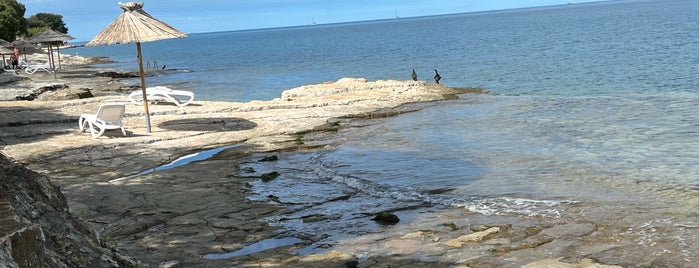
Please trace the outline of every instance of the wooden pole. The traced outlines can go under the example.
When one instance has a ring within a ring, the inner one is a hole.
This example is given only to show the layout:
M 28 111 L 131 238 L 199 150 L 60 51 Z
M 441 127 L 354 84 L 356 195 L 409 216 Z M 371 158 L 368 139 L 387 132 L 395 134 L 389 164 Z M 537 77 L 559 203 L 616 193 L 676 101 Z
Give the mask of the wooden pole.
M 51 43 L 47 43 L 49 44 L 49 62 L 50 68 L 53 72 L 54 76 L 54 79 L 57 79 L 57 77 L 55 63 L 54 58 L 54 54 Z
M 57 45 L 57 51 L 58 65 L 58 69 L 61 69 L 62 70 L 60 55 L 60 45 Z
M 140 42 L 136 42 L 137 48 L 137 53 L 139 65 L 139 70 L 141 81 L 144 111 L 145 112 L 146 128 L 148 133 L 151 133 L 150 117 L 149 113 L 148 104 L 144 74 L 143 62 L 142 59 L 141 46 Z

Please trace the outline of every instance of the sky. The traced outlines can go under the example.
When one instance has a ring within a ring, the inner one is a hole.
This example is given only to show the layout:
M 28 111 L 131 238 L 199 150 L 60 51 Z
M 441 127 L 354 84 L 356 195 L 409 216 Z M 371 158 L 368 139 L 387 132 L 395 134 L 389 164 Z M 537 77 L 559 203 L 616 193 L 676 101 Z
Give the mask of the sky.
M 418 0 L 414 1 L 404 0 L 197 0 L 153 0 L 144 2 L 143 10 L 160 20 L 187 34 L 224 31 L 268 28 L 318 24 L 373 20 L 400 17 L 411 17 L 518 8 L 567 4 L 568 3 L 595 2 L 591 0 Z M 62 15 L 68 29 L 68 34 L 76 38 L 73 42 L 89 41 L 93 38 L 122 12 L 118 5 L 119 0 L 17 0 L 26 6 L 25 19 L 37 13 L 49 13 Z

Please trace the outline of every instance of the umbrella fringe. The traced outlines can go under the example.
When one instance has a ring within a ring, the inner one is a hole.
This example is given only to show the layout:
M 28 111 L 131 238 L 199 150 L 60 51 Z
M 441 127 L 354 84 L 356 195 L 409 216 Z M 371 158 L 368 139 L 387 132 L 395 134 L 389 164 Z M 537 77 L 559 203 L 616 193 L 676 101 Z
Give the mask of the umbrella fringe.
M 140 8 L 143 3 L 135 3 L 132 2 L 120 5 L 124 11 L 109 25 L 85 46 L 93 46 L 155 41 L 164 39 L 183 38 L 187 35 L 177 30 L 171 26 L 155 18 Z

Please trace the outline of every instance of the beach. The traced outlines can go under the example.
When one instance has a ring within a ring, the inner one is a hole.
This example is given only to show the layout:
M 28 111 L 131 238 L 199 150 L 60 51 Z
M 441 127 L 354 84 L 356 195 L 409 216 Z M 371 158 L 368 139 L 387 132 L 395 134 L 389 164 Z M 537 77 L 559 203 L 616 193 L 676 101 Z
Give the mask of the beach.
M 298 27 L 188 34 L 187 38 L 143 43 L 147 85 L 195 92 L 194 102 L 181 108 L 161 99 L 149 104 L 153 132 L 145 132 L 144 107 L 128 102 L 127 95 L 140 89 L 134 45 L 61 48 L 63 69 L 57 73 L 0 73 L 0 176 L 0 223 L 17 223 L 0 231 L 0 263 L 12 263 L 7 256 L 27 262 L 32 254 L 50 259 L 42 267 L 497 267 L 694 267 L 699 260 L 699 142 L 698 81 L 695 77 L 699 39 L 692 20 L 699 9 L 695 0 L 617 1 Z M 126 103 L 126 135 L 114 130 L 97 139 L 77 129 L 79 115 L 94 112 L 105 102 Z M 39 53 L 27 55 L 30 62 L 44 62 L 48 56 Z M 442 85 L 435 85 L 433 77 L 439 71 Z M 411 81 L 413 68 L 419 81 Z
M 278 98 L 267 101 L 233 102 L 196 101 L 184 108 L 163 102 L 150 104 L 152 133 L 145 132 L 143 106 L 129 103 L 126 97 L 128 91 L 114 79 L 95 78 L 91 75 L 102 70 L 80 65 L 68 66 L 58 74 L 40 73 L 28 76 L 27 87 L 59 83 L 67 84 L 69 88 L 90 86 L 97 97 L 54 101 L 0 101 L 3 154 L 50 179 L 65 194 L 71 214 L 91 224 L 104 244 L 146 266 L 173 267 L 469 267 L 608 267 L 597 263 L 629 265 L 639 260 L 615 259 L 607 243 L 604 228 L 593 223 L 567 222 L 563 219 L 514 219 L 510 217 L 474 215 L 469 219 L 461 219 L 454 209 L 434 207 L 406 208 L 416 218 L 404 219 L 395 225 L 385 225 L 379 233 L 357 234 L 355 238 L 336 245 L 313 245 L 323 237 L 307 235 L 289 240 L 261 219 L 293 212 L 293 205 L 280 202 L 256 202 L 248 199 L 250 182 L 262 180 L 271 173 L 240 167 L 245 164 L 273 161 L 274 157 L 289 151 L 301 151 L 334 146 L 323 135 L 352 125 L 354 119 L 365 120 L 412 112 L 418 108 L 406 104 L 437 101 L 464 96 L 459 94 L 483 94 L 479 90 L 449 87 L 421 81 L 367 81 L 361 78 L 348 78 L 287 90 Z M 125 125 L 127 137 L 116 130 L 96 139 L 78 131 L 77 120 L 82 113 L 94 113 L 103 102 L 126 103 Z M 163 170 L 156 169 L 178 159 L 208 150 L 218 152 L 203 161 L 197 161 Z M 570 245 L 572 240 L 596 241 L 584 247 Z M 308 254 L 297 252 L 310 246 L 324 250 Z M 314 215 L 303 222 L 327 220 L 323 215 Z M 330 197 L 317 205 L 343 199 Z M 366 215 L 367 224 L 374 224 L 373 215 Z M 2 91 L 11 88 L 13 84 L 4 84 Z M 344 223 L 329 221 L 340 228 Z

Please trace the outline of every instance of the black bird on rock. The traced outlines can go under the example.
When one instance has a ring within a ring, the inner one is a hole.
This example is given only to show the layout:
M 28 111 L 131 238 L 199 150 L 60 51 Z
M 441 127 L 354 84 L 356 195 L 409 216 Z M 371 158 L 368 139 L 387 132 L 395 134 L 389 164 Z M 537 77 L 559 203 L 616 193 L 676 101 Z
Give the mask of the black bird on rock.
M 434 69 L 435 73 L 434 79 L 437 85 L 438 84 L 439 84 L 440 79 L 441 81 L 441 77 L 440 75 L 436 69 Z
M 414 81 L 417 81 L 417 75 L 415 69 L 413 69 L 412 72 L 411 76 Z

